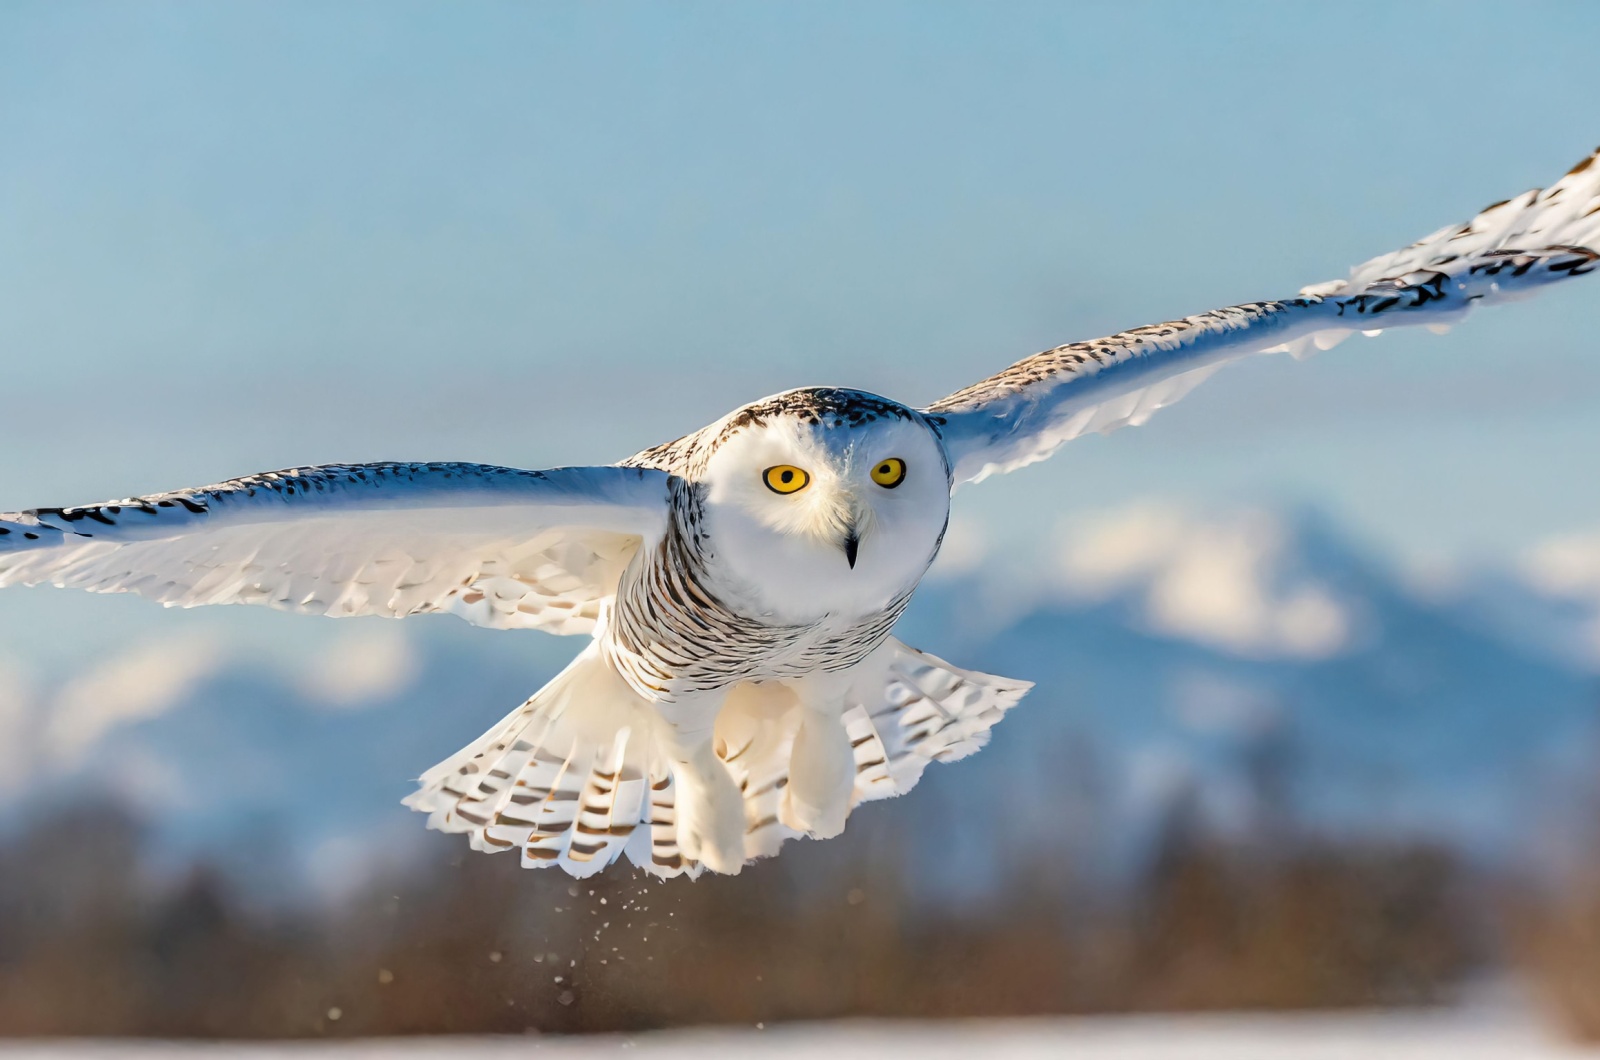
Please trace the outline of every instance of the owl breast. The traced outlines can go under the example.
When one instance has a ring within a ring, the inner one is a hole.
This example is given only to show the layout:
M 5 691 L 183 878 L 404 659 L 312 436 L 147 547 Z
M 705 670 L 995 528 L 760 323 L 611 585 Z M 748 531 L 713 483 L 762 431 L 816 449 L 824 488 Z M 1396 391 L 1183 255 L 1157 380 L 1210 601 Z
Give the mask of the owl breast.
M 616 669 L 643 697 L 668 701 L 685 694 L 723 689 L 742 681 L 796 678 L 818 671 L 832 672 L 853 667 L 883 643 L 908 604 L 915 584 L 866 614 L 829 612 L 804 621 L 791 621 L 751 606 L 746 593 L 728 598 L 712 571 L 716 556 L 698 534 L 694 518 L 674 519 L 662 541 L 652 549 L 641 549 L 623 575 L 615 599 L 603 618 L 598 639 Z

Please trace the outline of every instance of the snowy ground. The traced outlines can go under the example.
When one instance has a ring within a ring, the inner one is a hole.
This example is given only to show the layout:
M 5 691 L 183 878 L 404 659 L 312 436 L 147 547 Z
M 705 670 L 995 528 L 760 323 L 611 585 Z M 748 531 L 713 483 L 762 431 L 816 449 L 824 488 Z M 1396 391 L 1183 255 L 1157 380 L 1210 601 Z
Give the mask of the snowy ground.
M 253 1045 L 100 1042 L 0 1043 L 0 1060 L 124 1060 L 149 1057 L 310 1058 L 430 1060 L 485 1060 L 536 1055 L 554 1060 L 573 1060 L 624 1053 L 697 1060 L 725 1057 L 803 1057 L 952 1060 L 1061 1056 L 1081 1060 L 1352 1060 L 1356 1058 L 1480 1060 L 1539 1060 L 1600 1054 L 1556 1041 L 1525 1010 L 1500 1007 L 1449 1012 L 1324 1015 L 1107 1018 L 972 1022 L 947 1024 L 883 1023 L 794 1025 L 763 1030 L 711 1030 L 581 1039 L 541 1038 L 423 1039 Z

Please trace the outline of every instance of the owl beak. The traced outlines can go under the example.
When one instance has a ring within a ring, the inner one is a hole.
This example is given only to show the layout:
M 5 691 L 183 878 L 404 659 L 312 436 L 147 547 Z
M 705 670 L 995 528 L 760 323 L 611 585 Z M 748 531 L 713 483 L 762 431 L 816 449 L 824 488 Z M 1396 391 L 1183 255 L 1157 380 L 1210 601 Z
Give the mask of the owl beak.
M 851 570 L 855 567 L 860 539 L 853 525 L 847 532 L 842 546 Z

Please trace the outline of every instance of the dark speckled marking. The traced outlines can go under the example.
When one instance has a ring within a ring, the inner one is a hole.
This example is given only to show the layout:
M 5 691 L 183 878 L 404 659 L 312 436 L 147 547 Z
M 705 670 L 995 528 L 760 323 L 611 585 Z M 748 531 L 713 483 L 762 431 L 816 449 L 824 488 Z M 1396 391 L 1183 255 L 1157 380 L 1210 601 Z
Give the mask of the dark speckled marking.
M 870 393 L 843 388 L 815 387 L 795 390 L 745 406 L 722 421 L 680 438 L 645 450 L 622 462 L 623 466 L 650 467 L 695 480 L 702 478 L 708 457 L 727 439 L 742 430 L 763 425 L 772 420 L 787 417 L 809 425 L 850 428 L 885 419 L 928 423 L 928 417 L 905 405 Z
M 311 494 L 381 487 L 388 484 L 416 482 L 419 478 L 472 478 L 489 487 L 496 483 L 548 479 L 546 472 L 463 463 L 378 463 L 358 465 L 329 465 L 293 468 L 241 478 L 206 487 L 85 506 L 65 508 L 40 508 L 21 513 L 22 518 L 47 524 L 66 523 L 61 529 L 81 537 L 94 536 L 81 525 L 86 521 L 114 527 L 127 508 L 158 518 L 164 510 L 181 509 L 191 515 L 207 515 L 213 504 L 224 503 L 237 496 L 253 498 L 264 492 L 294 500 Z
M 1020 418 L 1032 412 L 1018 411 L 1004 400 L 1060 376 L 1082 375 L 1085 366 L 1114 364 L 1196 343 L 1208 335 L 1285 324 L 1298 313 L 1328 304 L 1339 317 L 1378 318 L 1460 297 L 1445 266 L 1454 266 L 1456 278 L 1466 264 L 1470 275 L 1523 277 L 1539 269 L 1558 279 L 1593 272 L 1600 257 L 1593 248 L 1556 244 L 1530 237 L 1523 248 L 1501 247 L 1465 251 L 1474 256 L 1469 265 L 1457 252 L 1437 253 L 1449 244 L 1500 229 L 1507 221 L 1507 213 L 1556 202 L 1569 192 L 1585 204 L 1600 192 L 1594 178 L 1573 180 L 1592 170 L 1600 159 L 1598 150 L 1575 165 L 1563 180 L 1542 193 L 1538 188 L 1488 206 L 1471 220 L 1367 263 L 1390 273 L 1366 281 L 1361 289 L 1275 301 L 1247 303 L 1160 324 L 1136 328 L 1103 338 L 1064 345 L 1027 358 L 926 408 L 930 416 L 991 410 L 1006 422 L 996 429 L 1012 444 Z M 1376 326 L 1361 320 L 1342 325 L 1366 330 Z M 1600 209 L 1599 203 L 1582 217 Z M 1481 296 L 1467 295 L 1468 303 Z
M 1087 362 L 1099 365 L 1119 362 L 1141 354 L 1147 342 L 1158 342 L 1164 347 L 1184 344 L 1185 340 L 1213 331 L 1234 331 L 1258 326 L 1291 311 L 1321 304 L 1321 297 L 1303 297 L 1279 301 L 1247 303 L 1185 318 L 1136 328 L 1099 339 L 1067 344 L 1029 357 L 980 382 L 955 393 L 929 406 L 927 412 L 934 415 L 975 410 L 1005 396 L 1014 395 L 1058 375 L 1076 375 Z

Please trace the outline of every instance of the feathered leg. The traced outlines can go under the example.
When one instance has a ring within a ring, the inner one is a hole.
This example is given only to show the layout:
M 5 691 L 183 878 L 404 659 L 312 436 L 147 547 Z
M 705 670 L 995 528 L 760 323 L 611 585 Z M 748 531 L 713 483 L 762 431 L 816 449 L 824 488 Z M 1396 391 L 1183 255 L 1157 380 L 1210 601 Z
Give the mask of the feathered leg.
M 850 810 L 856 770 L 850 740 L 842 718 L 847 706 L 846 695 L 857 674 L 854 669 L 840 673 L 816 673 L 789 683 L 798 700 L 801 716 L 790 759 L 790 778 L 780 810 L 780 817 L 787 826 L 822 840 L 842 833 Z
M 721 873 L 737 874 L 745 863 L 745 812 L 743 795 L 714 748 L 713 728 L 725 697 L 725 693 L 700 693 L 654 704 L 660 725 L 661 744 L 670 762 L 676 790 L 676 818 L 679 844 L 685 858 Z

